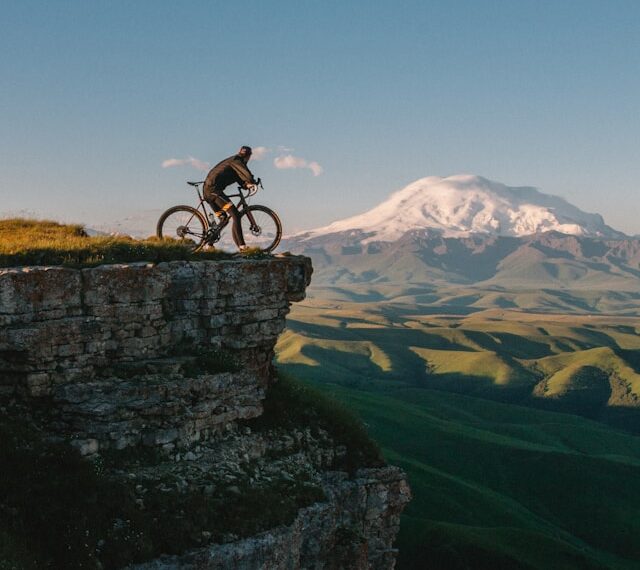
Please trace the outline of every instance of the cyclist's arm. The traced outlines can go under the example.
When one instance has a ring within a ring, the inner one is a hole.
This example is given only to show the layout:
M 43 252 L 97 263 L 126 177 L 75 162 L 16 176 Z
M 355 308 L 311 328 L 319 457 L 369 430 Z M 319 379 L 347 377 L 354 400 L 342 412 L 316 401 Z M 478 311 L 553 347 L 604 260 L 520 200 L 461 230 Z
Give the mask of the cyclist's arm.
M 257 183 L 253 175 L 246 165 L 240 161 L 233 160 L 231 166 L 234 170 L 240 179 L 243 186 L 255 185 Z

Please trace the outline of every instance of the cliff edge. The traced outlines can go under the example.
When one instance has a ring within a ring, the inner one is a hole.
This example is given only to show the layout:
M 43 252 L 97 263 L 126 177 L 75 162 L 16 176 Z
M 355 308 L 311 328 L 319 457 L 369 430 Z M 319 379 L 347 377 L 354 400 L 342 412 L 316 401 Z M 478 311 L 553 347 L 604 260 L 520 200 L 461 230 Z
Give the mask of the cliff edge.
M 119 516 L 107 496 L 97 498 L 96 512 L 104 512 L 105 522 L 87 538 L 81 568 L 393 568 L 396 554 L 392 546 L 399 524 L 399 515 L 411 496 L 402 471 L 384 465 L 357 425 L 307 389 L 287 379 L 277 382 L 272 363 L 274 346 L 284 327 L 290 303 L 303 299 L 312 271 L 310 260 L 299 255 L 265 259 L 120 264 L 81 269 L 30 267 L 0 269 L 0 405 L 5 416 L 26 419 L 48 445 L 71 445 L 90 462 L 97 477 L 115 486 L 132 512 Z M 0 511 L 22 521 L 0 529 L 0 537 L 24 526 L 28 516 L 0 488 Z

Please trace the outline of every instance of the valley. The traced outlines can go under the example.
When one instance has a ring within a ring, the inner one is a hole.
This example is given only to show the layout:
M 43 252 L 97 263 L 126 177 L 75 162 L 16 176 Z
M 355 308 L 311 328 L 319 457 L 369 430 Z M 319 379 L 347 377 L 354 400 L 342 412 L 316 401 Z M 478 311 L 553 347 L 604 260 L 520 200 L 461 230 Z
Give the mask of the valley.
M 433 560 L 437 568 L 634 568 L 639 555 L 636 538 L 640 532 L 635 514 L 640 508 L 640 490 L 633 484 L 640 472 L 640 389 L 640 318 L 631 293 L 541 289 L 499 291 L 478 287 L 381 284 L 321 285 L 310 288 L 307 300 L 294 308 L 277 347 L 278 367 L 332 394 L 360 414 L 390 461 L 406 469 L 415 497 L 404 518 L 399 539 L 399 568 L 422 568 L 425 560 Z
M 426 306 L 401 300 L 356 302 L 322 298 L 314 291 L 306 302 L 293 310 L 287 329 L 278 344 L 280 362 L 299 375 L 318 380 L 330 373 L 333 382 L 364 388 L 381 383 L 401 383 L 411 386 L 459 393 L 537 408 L 577 414 L 640 433 L 640 317 L 597 314 L 541 313 L 511 309 L 482 308 L 462 304 L 457 314 L 447 291 Z M 488 305 L 487 295 L 481 298 Z

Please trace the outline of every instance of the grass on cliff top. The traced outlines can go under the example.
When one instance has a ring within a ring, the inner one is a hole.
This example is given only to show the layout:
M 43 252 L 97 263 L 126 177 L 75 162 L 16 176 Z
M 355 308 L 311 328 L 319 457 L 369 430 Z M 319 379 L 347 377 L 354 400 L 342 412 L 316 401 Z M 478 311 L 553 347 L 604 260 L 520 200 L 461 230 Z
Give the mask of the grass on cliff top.
M 88 236 L 81 225 L 62 224 L 52 221 L 15 218 L 0 220 L 0 267 L 6 267 L 32 265 L 58 265 L 74 267 L 83 267 L 114 263 L 126 263 L 142 261 L 155 262 L 196 259 L 223 259 L 231 256 L 227 253 L 217 250 L 192 254 L 187 245 L 175 240 L 159 240 L 155 238 L 136 240 L 127 236 Z

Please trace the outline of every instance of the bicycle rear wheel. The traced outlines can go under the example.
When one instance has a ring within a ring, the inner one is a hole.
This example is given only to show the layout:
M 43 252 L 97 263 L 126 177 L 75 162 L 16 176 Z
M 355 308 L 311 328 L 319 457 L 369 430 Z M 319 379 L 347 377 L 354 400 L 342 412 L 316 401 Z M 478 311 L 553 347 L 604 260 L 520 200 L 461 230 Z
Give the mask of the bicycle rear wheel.
M 203 214 L 196 209 L 189 206 L 181 205 L 170 208 L 162 214 L 157 224 L 156 233 L 157 237 L 161 239 L 171 239 L 178 240 L 189 246 L 192 251 L 196 251 L 203 246 L 208 227 L 207 221 Z
M 245 209 L 242 214 L 240 220 L 244 239 L 247 246 L 251 248 L 257 248 L 265 252 L 270 252 L 274 250 L 280 242 L 282 234 L 282 226 L 279 218 L 275 212 L 268 208 L 263 206 L 255 205 Z

